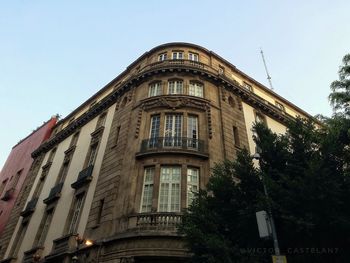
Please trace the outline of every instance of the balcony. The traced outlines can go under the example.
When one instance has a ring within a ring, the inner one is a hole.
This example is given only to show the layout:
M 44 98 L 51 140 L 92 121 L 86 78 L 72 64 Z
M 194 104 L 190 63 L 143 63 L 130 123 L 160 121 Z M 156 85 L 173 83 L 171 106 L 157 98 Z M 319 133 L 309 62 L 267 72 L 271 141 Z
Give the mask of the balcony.
M 47 257 L 55 257 L 58 255 L 68 253 L 75 250 L 77 245 L 76 236 L 78 235 L 74 234 L 69 234 L 57 239 L 53 240 L 53 247 L 49 256 Z
M 1 200 L 6 201 L 12 198 L 15 191 L 15 189 L 16 188 L 12 187 L 8 189 L 7 189 L 1 198 Z
M 45 247 L 36 247 L 24 252 L 24 255 L 22 263 L 26 263 L 39 262 L 40 258 L 41 259 L 44 248 Z
M 20 215 L 23 217 L 26 217 L 30 215 L 34 212 L 38 199 L 39 198 L 33 198 L 32 200 L 28 202 L 26 207 L 25 210 L 22 211 Z
M 60 198 L 61 192 L 63 186 L 63 182 L 62 182 L 58 184 L 52 188 L 50 192 L 48 197 L 42 201 L 46 204 L 47 204 L 51 203 Z
M 81 171 L 80 172 L 76 181 L 77 182 L 72 183 L 71 186 L 72 188 L 77 189 L 84 185 L 88 183 L 92 180 L 93 165 L 91 165 Z
M 156 231 L 161 230 L 172 231 L 176 231 L 177 226 L 182 220 L 182 213 L 168 212 L 158 212 L 156 213 L 142 213 L 134 215 L 129 216 L 128 225 L 128 230 L 145 230 Z
M 156 154 L 173 153 L 178 153 L 196 156 L 206 159 L 209 157 L 207 146 L 204 142 L 205 141 L 192 138 L 182 137 L 159 137 L 147 139 L 142 141 L 140 151 L 136 155 L 137 158 Z

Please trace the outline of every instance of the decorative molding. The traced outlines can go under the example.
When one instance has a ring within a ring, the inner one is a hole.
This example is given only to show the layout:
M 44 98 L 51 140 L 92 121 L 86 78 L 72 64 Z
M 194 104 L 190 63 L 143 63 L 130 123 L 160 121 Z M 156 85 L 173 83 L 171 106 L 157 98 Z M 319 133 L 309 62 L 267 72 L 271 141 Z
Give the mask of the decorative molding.
M 188 96 L 180 95 L 176 96 L 170 95 L 168 96 L 158 96 L 154 98 L 149 98 L 145 100 L 141 103 L 141 108 L 147 111 L 151 110 L 155 108 L 166 108 L 174 110 L 185 107 L 193 108 L 198 109 L 202 111 L 206 111 L 207 106 L 208 102 L 207 100 L 200 98 L 196 98 Z
M 140 107 L 138 112 L 137 119 L 136 127 L 135 132 L 135 138 L 138 138 L 139 136 L 140 127 L 142 118 L 142 114 L 143 110 L 142 107 Z
M 46 152 L 62 141 L 103 111 L 115 103 L 132 88 L 156 75 L 174 73 L 174 66 L 177 73 L 181 73 L 197 75 L 206 80 L 218 86 L 224 86 L 227 90 L 232 92 L 238 97 L 249 104 L 259 108 L 266 114 L 273 118 L 283 122 L 294 119 L 293 117 L 285 113 L 281 113 L 281 111 L 273 105 L 266 104 L 262 98 L 251 92 L 247 91 L 235 80 L 223 75 L 218 76 L 216 71 L 209 65 L 194 68 L 186 64 L 159 64 L 149 66 L 148 68 L 136 75 L 130 74 L 130 77 L 124 81 L 120 83 L 120 87 L 97 103 L 86 112 L 81 115 L 64 129 L 60 131 L 53 137 L 44 143 L 36 150 L 32 153 L 32 157 L 34 158 L 41 154 Z M 180 107 L 191 107 L 205 110 L 205 103 L 192 99 L 179 99 L 180 94 L 174 101 L 170 100 L 162 100 L 161 102 L 147 101 L 143 101 L 144 109 L 150 109 L 158 107 L 165 107 L 174 109 L 174 110 Z M 116 109 L 117 111 L 119 108 L 119 102 Z
M 208 135 L 211 140 L 212 138 L 213 133 L 212 126 L 211 110 L 211 108 L 209 104 L 208 103 L 206 106 L 206 112 L 208 127 Z

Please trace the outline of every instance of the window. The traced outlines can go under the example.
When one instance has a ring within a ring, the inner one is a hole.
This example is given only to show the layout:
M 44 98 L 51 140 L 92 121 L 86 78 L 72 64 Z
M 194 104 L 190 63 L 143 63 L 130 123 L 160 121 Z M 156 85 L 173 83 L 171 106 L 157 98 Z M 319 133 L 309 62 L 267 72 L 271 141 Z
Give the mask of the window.
M 118 143 L 119 136 L 121 127 L 122 126 L 118 126 L 116 132 L 115 141 L 115 145 L 119 144 Z
M 8 179 L 6 179 L 1 183 L 0 188 L 0 196 L 2 196 L 2 194 L 6 186 Z
M 183 59 L 184 58 L 183 53 L 182 51 L 174 51 L 176 52 L 172 52 L 172 59 L 175 59 L 173 60 L 178 59 Z
M 240 147 L 240 143 L 238 129 L 236 126 L 233 126 L 233 140 L 234 144 L 236 147 Z
M 97 121 L 96 128 L 97 129 L 105 125 L 106 118 L 107 114 L 106 113 L 102 113 L 99 117 Z
M 91 145 L 90 148 L 87 160 L 88 160 L 87 162 L 87 166 L 85 167 L 88 167 L 94 164 L 97 152 L 97 149 L 98 143 L 95 143 Z
M 189 95 L 193 96 L 202 97 L 203 97 L 203 84 L 196 82 L 190 82 L 189 89 Z
M 197 148 L 198 146 L 198 118 L 197 116 L 189 115 L 187 119 L 187 129 L 188 143 L 188 147 Z
M 20 178 L 21 174 L 23 170 L 22 168 L 21 170 L 17 172 L 14 178 L 14 181 L 12 183 L 12 187 L 16 187 Z
M 191 51 L 188 55 L 188 58 L 189 60 L 198 62 L 199 60 L 199 55 L 195 53 L 191 53 Z
M 150 84 L 149 89 L 149 97 L 161 95 L 161 82 L 156 82 L 158 83 L 154 83 Z
M 276 101 L 275 103 L 277 108 L 278 108 L 283 111 L 285 111 L 285 109 L 284 105 Z
M 168 84 L 168 94 L 183 94 L 183 81 L 179 80 L 174 80 L 176 81 L 169 81 Z
M 165 126 L 164 135 L 165 139 L 164 142 L 164 146 L 181 146 L 182 144 L 182 115 L 176 114 L 172 114 L 170 115 L 166 115 L 165 122 Z
M 10 255 L 15 257 L 16 256 L 17 256 L 18 251 L 22 242 L 28 226 L 28 222 L 24 222 L 26 223 L 22 223 L 19 228 L 14 241 L 12 245 L 11 252 L 10 250 Z
M 101 221 L 103 209 L 104 207 L 104 203 L 105 199 L 101 199 L 99 203 L 99 207 L 96 221 L 96 225 L 99 225 Z
M 157 147 L 157 142 L 159 138 L 160 126 L 160 115 L 155 115 L 151 117 L 151 121 L 150 134 L 149 139 L 150 137 L 149 147 Z
M 85 196 L 83 192 L 82 194 L 77 195 L 75 198 L 73 208 L 71 211 L 72 212 L 70 225 L 68 231 L 69 234 L 74 233 L 75 233 L 77 229 L 78 223 L 82 209 L 83 205 L 84 197 Z
M 145 169 L 144 176 L 143 193 L 142 191 L 141 213 L 147 212 L 151 212 L 152 206 L 153 191 L 154 171 L 155 171 L 154 167 L 148 167 L 146 168 Z
M 159 202 L 159 206 L 158 208 L 159 212 L 180 212 L 180 193 L 181 171 L 181 167 L 161 167 L 160 179 Z
M 56 151 L 56 148 L 52 149 L 48 158 L 47 163 L 49 163 L 53 161 Z
M 162 53 L 158 55 L 158 61 L 163 61 L 167 59 L 167 53 Z
M 245 82 L 243 82 L 243 87 L 252 92 L 253 90 L 252 86 L 249 84 Z
M 47 235 L 52 218 L 54 209 L 49 209 L 51 210 L 46 210 L 46 211 L 43 217 L 38 230 L 35 241 L 35 245 L 33 246 L 41 246 L 43 245 Z
M 199 188 L 199 169 L 197 168 L 188 168 L 187 171 L 187 206 L 190 206 L 194 198 L 195 193 L 198 192 Z
M 70 147 L 75 146 L 76 146 L 79 136 L 79 132 L 76 132 L 73 136 L 70 143 Z

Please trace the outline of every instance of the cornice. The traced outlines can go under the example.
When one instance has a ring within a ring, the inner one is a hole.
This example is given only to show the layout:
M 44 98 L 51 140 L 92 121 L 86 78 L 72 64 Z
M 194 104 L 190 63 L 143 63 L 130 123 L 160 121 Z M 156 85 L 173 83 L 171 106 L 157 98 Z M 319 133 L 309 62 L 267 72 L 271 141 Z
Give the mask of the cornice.
M 279 121 L 286 122 L 294 119 L 293 117 L 274 106 L 253 93 L 240 86 L 235 80 L 230 79 L 223 75 L 218 74 L 214 69 L 202 63 L 197 63 L 189 65 L 185 64 L 168 63 L 164 65 L 157 63 L 149 65 L 138 74 L 132 75 L 114 91 L 108 95 L 86 112 L 79 117 L 65 128 L 59 132 L 52 138 L 45 142 L 37 149 L 32 154 L 33 159 L 44 152 L 48 151 L 83 126 L 88 122 L 97 116 L 103 111 L 112 105 L 121 97 L 133 87 L 138 85 L 155 75 L 164 74 L 171 74 L 175 72 L 181 72 L 189 74 L 198 75 L 210 82 L 218 86 L 221 86 L 230 91 L 247 103 L 256 108 L 257 107 L 265 114 Z

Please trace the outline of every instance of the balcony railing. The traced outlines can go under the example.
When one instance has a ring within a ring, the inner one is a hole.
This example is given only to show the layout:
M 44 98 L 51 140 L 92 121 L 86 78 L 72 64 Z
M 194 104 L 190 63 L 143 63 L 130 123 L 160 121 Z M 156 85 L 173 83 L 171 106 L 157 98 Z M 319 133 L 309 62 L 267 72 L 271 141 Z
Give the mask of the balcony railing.
M 1 200 L 6 201 L 10 199 L 11 199 L 11 198 L 13 195 L 15 191 L 15 189 L 16 188 L 12 187 L 8 189 L 7 189 L 1 198 Z
M 176 231 L 177 225 L 181 223 L 182 219 L 182 213 L 166 212 L 160 212 L 156 213 L 142 213 L 134 215 L 129 216 L 129 220 L 128 229 L 131 230 L 171 230 Z
M 186 153 L 200 155 L 206 158 L 208 157 L 207 148 L 203 140 L 193 139 L 195 138 L 181 137 L 158 137 L 154 138 L 147 139 L 142 141 L 140 152 L 136 154 L 139 156 L 145 155 L 152 153 L 177 152 Z
M 77 189 L 83 185 L 90 182 L 92 179 L 93 165 L 91 165 L 81 171 L 78 176 L 77 181 L 71 184 L 71 187 L 75 189 Z
M 77 242 L 76 239 L 77 234 L 71 234 L 64 236 L 57 239 L 53 240 L 53 245 L 51 253 L 51 255 L 61 254 L 62 253 L 66 253 L 72 251 L 77 248 L 76 247 Z
M 28 202 L 26 207 L 25 210 L 22 211 L 21 214 L 22 217 L 25 217 L 33 213 L 35 209 L 38 199 L 39 198 L 34 198 Z
M 207 65 L 198 61 L 189 60 L 183 59 L 168 59 L 166 60 L 160 61 L 150 64 L 149 67 L 152 68 L 161 66 L 174 65 L 181 65 L 194 67 L 202 69 L 207 69 L 208 71 L 209 67 Z M 147 68 L 144 68 L 140 71 L 143 71 Z
M 48 204 L 56 200 L 60 197 L 61 191 L 63 186 L 63 182 L 62 182 L 58 184 L 52 188 L 50 192 L 48 197 L 42 201 L 46 204 Z

